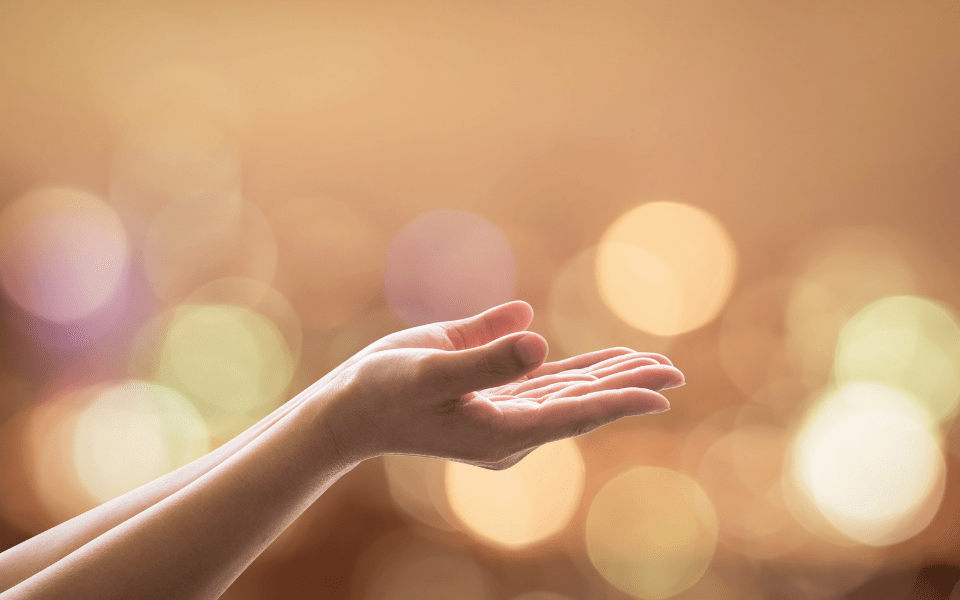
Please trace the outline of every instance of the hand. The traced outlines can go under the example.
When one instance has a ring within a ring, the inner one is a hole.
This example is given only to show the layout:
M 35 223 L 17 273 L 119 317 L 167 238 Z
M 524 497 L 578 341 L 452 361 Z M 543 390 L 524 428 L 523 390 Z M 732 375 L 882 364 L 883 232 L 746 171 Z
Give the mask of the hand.
M 509 468 L 542 443 L 582 434 L 626 416 L 666 411 L 670 404 L 658 391 L 684 384 L 683 375 L 663 356 L 620 348 L 603 350 L 552 363 L 542 364 L 548 350 L 544 338 L 524 330 L 532 320 L 533 310 L 524 302 L 511 302 L 469 319 L 423 326 L 392 334 L 370 346 L 339 368 L 334 380 L 333 421 L 327 429 L 337 443 L 345 460 L 356 461 L 382 454 L 412 454 L 445 458 L 494 469 Z

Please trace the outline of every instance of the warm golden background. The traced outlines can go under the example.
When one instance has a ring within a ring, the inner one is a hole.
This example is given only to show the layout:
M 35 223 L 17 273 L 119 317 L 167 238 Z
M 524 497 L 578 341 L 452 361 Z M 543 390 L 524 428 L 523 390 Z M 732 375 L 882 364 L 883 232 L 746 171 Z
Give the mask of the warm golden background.
M 64 2 L 3 0 L 0 14 L 0 550 L 189 461 L 248 426 L 366 344 L 404 326 L 460 316 L 518 297 L 532 303 L 554 359 L 615 344 L 664 352 L 686 373 L 687 386 L 668 393 L 674 408 L 663 415 L 627 419 L 574 440 L 546 446 L 509 471 L 497 473 L 407 456 L 366 462 L 342 479 L 249 568 L 224 598 L 309 598 L 523 600 L 659 598 L 959 598 L 960 560 L 960 425 L 954 423 L 960 387 L 960 8 L 956 2 L 709 2 L 682 0 L 563 2 Z

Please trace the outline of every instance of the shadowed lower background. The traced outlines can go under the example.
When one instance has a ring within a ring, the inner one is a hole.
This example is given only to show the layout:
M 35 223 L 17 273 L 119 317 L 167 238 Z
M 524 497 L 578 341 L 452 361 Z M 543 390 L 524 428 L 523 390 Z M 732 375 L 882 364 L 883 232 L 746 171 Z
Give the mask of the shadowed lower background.
M 615 345 L 665 353 L 687 375 L 667 414 L 623 420 L 581 437 L 544 446 L 504 473 L 419 457 L 392 456 L 366 462 L 339 481 L 259 557 L 223 598 L 306 598 L 515 600 L 960 598 L 960 423 L 960 10 L 955 2 L 719 3 L 689 1 L 514 3 L 7 2 L 0 13 L 0 550 L 191 461 L 242 431 L 367 344 L 403 327 L 467 316 L 516 297 L 532 303 L 552 360 Z

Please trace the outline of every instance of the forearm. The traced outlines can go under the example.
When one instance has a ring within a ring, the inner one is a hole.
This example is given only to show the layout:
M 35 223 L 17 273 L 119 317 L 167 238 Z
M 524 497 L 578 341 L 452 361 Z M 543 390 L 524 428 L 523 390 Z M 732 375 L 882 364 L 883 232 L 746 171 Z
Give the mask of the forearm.
M 163 598 L 204 599 L 218 597 L 242 571 L 291 522 L 355 462 L 344 461 L 334 443 L 326 433 L 330 411 L 326 393 L 305 399 L 265 432 L 193 482 L 117 526 L 56 563 L 0 595 L 3 600 L 50 598 Z
M 168 474 L 56 526 L 0 554 L 0 592 L 10 588 L 48 567 L 96 538 L 196 481 L 241 450 L 296 408 L 306 399 L 317 395 L 324 385 L 342 369 L 337 369 L 302 392 L 246 431 L 207 455 Z

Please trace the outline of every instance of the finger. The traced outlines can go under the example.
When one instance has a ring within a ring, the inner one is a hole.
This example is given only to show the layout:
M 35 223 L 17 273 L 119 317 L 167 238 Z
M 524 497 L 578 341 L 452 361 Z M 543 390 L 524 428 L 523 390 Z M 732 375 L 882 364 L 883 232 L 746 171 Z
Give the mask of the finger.
M 535 399 L 541 399 L 564 390 L 577 383 L 581 383 L 581 381 L 561 381 L 521 393 L 514 393 L 513 395 L 518 398 Z M 595 378 L 589 381 L 596 381 Z
M 505 335 L 525 330 L 531 323 L 533 316 L 533 309 L 525 301 L 515 301 L 497 306 L 477 315 L 459 320 L 439 323 L 450 340 L 456 350 L 463 350 L 482 346 Z
M 529 379 L 519 384 L 510 392 L 515 395 L 534 390 L 539 389 L 551 384 L 572 381 L 594 381 L 597 377 L 592 374 L 584 374 L 564 372 L 553 375 L 550 375 Z
M 665 363 L 661 360 L 658 360 L 659 355 L 652 355 L 649 353 L 642 353 L 636 352 L 631 354 L 627 354 L 605 360 L 585 368 L 575 370 L 576 372 L 591 373 L 597 370 L 607 368 L 621 363 L 624 361 L 642 358 L 654 361 L 649 364 L 664 364 L 668 366 L 673 366 L 672 363 Z
M 672 362 L 666 357 L 656 353 L 638 352 L 626 347 L 615 347 L 584 354 L 563 360 L 545 364 L 536 371 L 530 374 L 531 378 L 556 373 L 561 371 L 578 370 L 585 371 L 610 365 L 626 357 L 643 357 L 650 358 L 661 364 L 672 366 Z
M 547 353 L 547 342 L 540 336 L 531 332 L 518 332 L 500 338 L 480 347 L 460 351 L 438 352 L 421 358 L 424 382 L 430 389 L 447 397 L 458 397 L 471 392 L 504 385 L 515 381 L 541 364 Z
M 576 356 L 566 359 L 545 364 L 535 371 L 530 374 L 530 377 L 537 377 L 554 374 L 563 371 L 579 369 L 590 366 L 604 360 L 615 357 L 635 352 L 628 348 L 616 347 L 618 348 L 610 348 Z
M 655 366 L 661 364 L 651 358 L 642 357 L 638 358 L 626 359 L 607 367 L 590 370 L 584 373 L 599 379 L 617 373 L 633 369 L 642 366 Z
M 523 432 L 516 433 L 527 438 L 531 444 L 541 444 L 556 440 L 583 434 L 627 416 L 655 413 L 666 411 L 670 406 L 669 401 L 660 394 L 652 390 L 641 388 L 622 388 L 622 389 L 599 391 L 580 396 L 552 399 L 544 402 L 530 412 L 530 416 L 517 425 Z
M 613 374 L 607 377 L 591 382 L 584 382 L 574 383 L 548 397 L 572 397 L 595 392 L 626 388 L 645 388 L 658 391 L 683 385 L 684 381 L 683 374 L 676 368 L 658 364 L 654 366 L 648 365 L 635 368 L 628 371 Z

